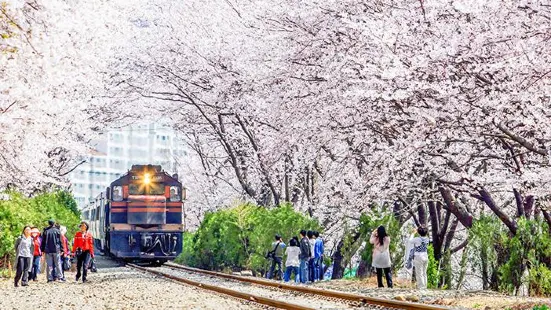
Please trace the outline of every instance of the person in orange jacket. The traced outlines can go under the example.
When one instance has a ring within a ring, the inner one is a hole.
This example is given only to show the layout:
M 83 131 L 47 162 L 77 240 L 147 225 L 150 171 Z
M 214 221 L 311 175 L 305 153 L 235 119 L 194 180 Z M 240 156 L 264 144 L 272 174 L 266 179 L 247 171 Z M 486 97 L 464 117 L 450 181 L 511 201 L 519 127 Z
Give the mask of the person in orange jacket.
M 80 230 L 75 235 L 73 243 L 73 257 L 77 257 L 77 267 L 76 282 L 80 279 L 81 273 L 83 283 L 87 282 L 87 271 L 90 259 L 94 257 L 93 240 L 92 234 L 88 232 L 89 227 L 87 223 L 83 221 L 80 224 Z

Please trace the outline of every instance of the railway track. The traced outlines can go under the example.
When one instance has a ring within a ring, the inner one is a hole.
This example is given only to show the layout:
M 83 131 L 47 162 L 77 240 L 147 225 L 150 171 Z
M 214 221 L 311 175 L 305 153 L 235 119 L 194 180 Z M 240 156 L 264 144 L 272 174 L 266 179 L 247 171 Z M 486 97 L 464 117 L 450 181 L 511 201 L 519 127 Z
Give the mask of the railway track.
M 428 310 L 447 309 L 447 308 L 416 303 L 378 298 L 343 292 L 315 288 L 298 285 L 291 285 L 283 283 L 255 278 L 238 276 L 204 270 L 173 264 L 168 264 L 160 268 L 149 268 L 128 264 L 127 266 L 190 285 L 228 295 L 267 306 L 283 309 L 388 309 L 409 309 Z

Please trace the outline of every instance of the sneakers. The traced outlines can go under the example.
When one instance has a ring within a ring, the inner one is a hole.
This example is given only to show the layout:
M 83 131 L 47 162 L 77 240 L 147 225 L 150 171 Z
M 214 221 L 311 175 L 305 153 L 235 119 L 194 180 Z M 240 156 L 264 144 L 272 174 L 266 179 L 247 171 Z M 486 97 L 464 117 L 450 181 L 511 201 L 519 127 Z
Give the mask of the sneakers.
M 28 286 L 28 283 L 22 283 L 21 286 Z
M 14 287 L 19 287 L 18 283 L 14 283 Z
M 66 279 L 65 278 L 61 278 L 57 280 L 61 282 L 66 282 Z

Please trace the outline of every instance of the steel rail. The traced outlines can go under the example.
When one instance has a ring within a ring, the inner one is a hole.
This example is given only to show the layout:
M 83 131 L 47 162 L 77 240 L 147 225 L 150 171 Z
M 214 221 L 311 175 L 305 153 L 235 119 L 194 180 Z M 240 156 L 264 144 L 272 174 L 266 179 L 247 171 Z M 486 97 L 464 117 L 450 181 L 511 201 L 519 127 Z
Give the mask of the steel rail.
M 295 310 L 314 310 L 314 308 L 304 306 L 285 302 L 251 294 L 237 291 L 225 288 L 190 280 L 185 278 L 175 276 L 162 272 L 146 268 L 132 264 L 126 264 L 126 266 L 142 271 L 150 273 L 174 280 L 180 282 L 193 286 L 213 291 L 219 293 L 242 299 L 251 302 L 282 309 Z
M 180 269 L 192 272 L 201 273 L 224 278 L 266 286 L 295 291 L 327 297 L 341 299 L 365 304 L 376 305 L 400 309 L 434 310 L 437 310 L 450 309 L 445 307 L 430 305 L 419 303 L 394 300 L 372 297 L 356 294 L 324 289 L 315 288 L 297 285 L 292 285 L 278 282 L 255 278 L 232 275 L 185 266 L 170 263 L 166 263 L 165 266 L 173 268 Z

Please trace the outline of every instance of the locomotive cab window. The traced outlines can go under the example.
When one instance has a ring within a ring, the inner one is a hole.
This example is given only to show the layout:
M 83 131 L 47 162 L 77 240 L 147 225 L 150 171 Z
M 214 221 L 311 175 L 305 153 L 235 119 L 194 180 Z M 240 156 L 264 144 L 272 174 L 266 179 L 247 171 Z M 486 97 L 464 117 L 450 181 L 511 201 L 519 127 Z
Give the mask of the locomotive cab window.
M 123 200 L 122 187 L 123 186 L 113 186 L 112 196 L 112 200 L 115 201 L 121 201 Z
M 132 195 L 144 195 L 145 193 L 145 187 L 140 184 L 135 184 L 131 183 L 130 185 L 129 183 L 129 194 Z
M 164 189 L 164 185 L 162 184 L 156 183 L 153 183 L 149 184 L 148 188 L 146 188 L 146 191 L 148 191 L 148 194 L 153 195 L 164 195 L 165 190 Z
M 176 186 L 171 186 L 170 189 L 170 201 L 179 201 L 180 199 L 180 192 L 178 187 Z

